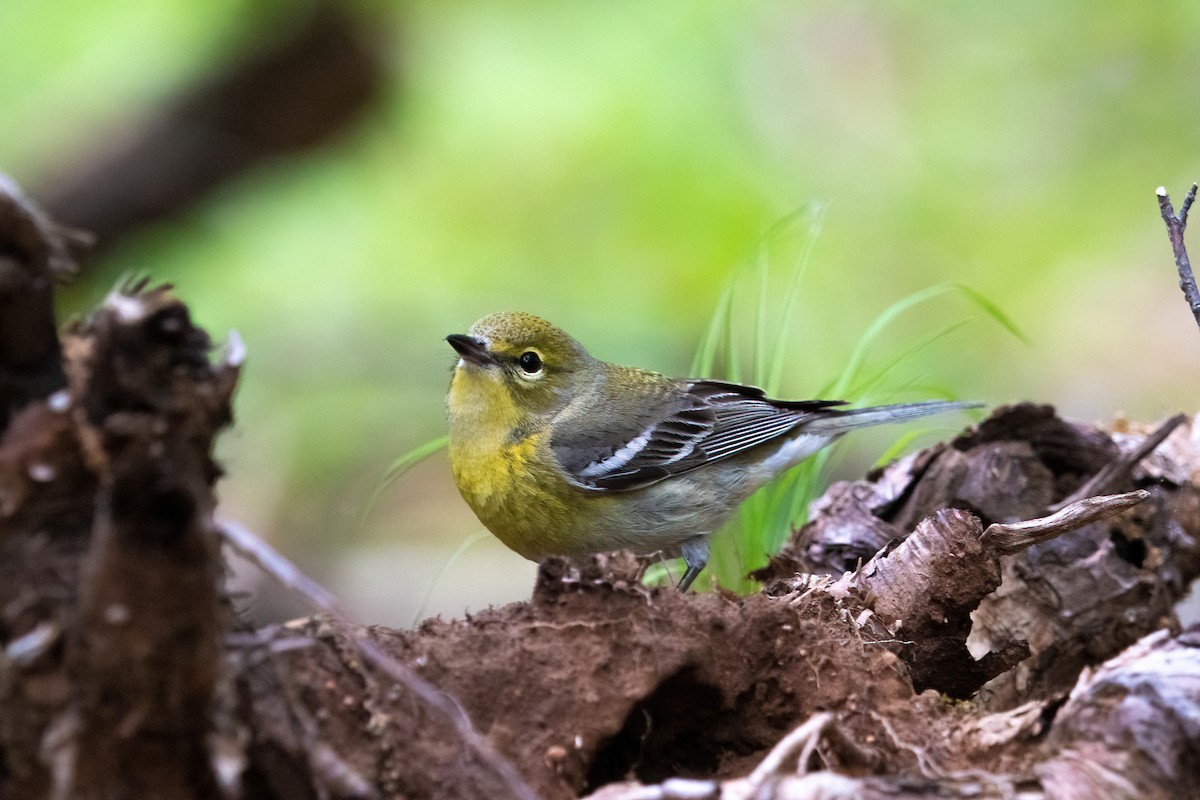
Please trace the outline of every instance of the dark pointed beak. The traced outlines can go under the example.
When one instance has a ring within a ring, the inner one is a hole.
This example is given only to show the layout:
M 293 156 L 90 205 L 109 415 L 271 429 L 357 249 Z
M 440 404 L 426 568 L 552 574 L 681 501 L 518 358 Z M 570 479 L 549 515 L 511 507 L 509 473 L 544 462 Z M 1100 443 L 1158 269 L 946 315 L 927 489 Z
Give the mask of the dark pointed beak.
M 479 366 L 488 366 L 495 363 L 487 349 L 485 343 L 473 337 L 462 334 L 453 334 L 446 337 L 446 341 L 450 344 L 463 360 Z

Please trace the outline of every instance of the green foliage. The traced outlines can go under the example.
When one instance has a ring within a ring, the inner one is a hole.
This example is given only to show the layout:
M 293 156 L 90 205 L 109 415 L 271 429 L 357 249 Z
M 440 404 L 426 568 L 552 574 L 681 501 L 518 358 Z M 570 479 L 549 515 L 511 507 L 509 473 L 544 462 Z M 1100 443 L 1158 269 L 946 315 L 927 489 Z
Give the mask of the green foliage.
M 759 385 L 771 396 L 779 396 L 784 370 L 788 328 L 800 296 L 801 284 L 825 214 L 820 206 L 811 206 L 787 216 L 765 233 L 751 269 L 737 274 L 721 296 L 692 366 L 694 374 Z M 804 523 L 808 506 L 825 488 L 825 468 L 841 441 L 809 458 L 748 499 L 731 522 L 714 536 L 708 574 L 710 580 L 725 588 L 743 593 L 754 590 L 756 584 L 746 576 L 786 543 L 792 529 Z M 893 346 L 882 339 L 907 312 L 949 295 L 959 295 L 1022 342 L 1028 339 L 996 304 L 965 285 L 954 283 L 930 287 L 896 301 L 879 313 L 860 337 L 840 373 L 825 383 L 815 395 L 824 398 L 849 398 L 858 406 L 888 402 L 907 387 L 893 383 L 895 368 L 913 362 L 924 350 L 970 323 L 970 318 L 952 321 L 921 337 L 869 368 L 870 359 Z M 778 239 L 798 233 L 799 247 L 781 294 L 771 281 L 770 254 Z M 896 457 L 921 434 L 920 428 L 905 430 L 881 458 L 881 463 Z M 737 333 L 748 328 L 753 332 L 748 372 L 741 369 Z M 755 303 L 743 312 L 739 302 L 747 284 L 753 284 Z M 950 393 L 924 389 L 925 396 L 936 393 L 949 398 Z

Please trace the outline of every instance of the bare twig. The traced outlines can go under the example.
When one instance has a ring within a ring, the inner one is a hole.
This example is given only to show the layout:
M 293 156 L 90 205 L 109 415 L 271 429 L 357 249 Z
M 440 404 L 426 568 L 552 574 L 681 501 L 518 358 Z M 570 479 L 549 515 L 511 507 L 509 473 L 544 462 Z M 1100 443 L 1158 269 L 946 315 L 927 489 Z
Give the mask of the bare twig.
M 506 787 L 510 795 L 521 800 L 538 800 L 537 796 L 509 761 L 495 751 L 488 740 L 476 731 L 467 714 L 455 699 L 442 691 L 387 654 L 374 643 L 352 634 L 349 639 L 363 659 L 409 690 L 428 706 L 439 712 L 450 722 L 461 739 L 485 765 L 489 767 Z M 332 616 L 349 627 L 350 623 L 332 594 L 305 574 L 288 559 L 251 531 L 235 523 L 223 520 L 217 524 L 218 532 L 228 544 L 282 584 L 300 594 L 315 608 Z
M 1167 419 L 1134 449 L 1109 463 L 1064 500 L 1049 507 L 1050 511 L 1058 511 L 1075 502 L 1102 494 L 1112 489 L 1121 481 L 1128 477 L 1136 465 L 1152 452 L 1181 424 L 1187 419 L 1187 414 L 1180 413 Z
M 1194 182 L 1182 205 L 1178 214 L 1175 213 L 1169 197 L 1164 187 L 1158 187 L 1157 194 L 1161 216 L 1167 228 L 1168 236 L 1171 243 L 1179 276 L 1180 286 L 1199 327 L 1200 325 L 1200 296 L 1184 241 L 1188 213 L 1196 197 L 1198 188 Z
M 981 542 L 1002 554 L 1011 554 L 1066 532 L 1117 513 L 1140 503 L 1150 496 L 1144 489 L 1122 494 L 1087 498 L 1076 502 L 1049 516 L 1016 523 L 993 523 L 982 533 Z
M 220 535 L 231 548 L 287 588 L 296 592 L 308 600 L 311 605 L 338 618 L 346 617 L 333 594 L 305 574 L 288 559 L 247 528 L 231 520 L 222 519 L 217 521 L 217 528 Z

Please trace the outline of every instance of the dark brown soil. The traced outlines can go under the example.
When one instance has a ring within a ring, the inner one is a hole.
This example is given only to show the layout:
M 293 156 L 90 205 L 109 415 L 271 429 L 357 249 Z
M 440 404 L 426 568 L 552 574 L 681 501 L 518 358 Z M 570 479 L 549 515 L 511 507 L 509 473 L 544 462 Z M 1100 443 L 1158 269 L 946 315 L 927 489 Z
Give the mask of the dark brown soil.
M 655 783 L 670 777 L 731 777 L 747 772 L 786 732 L 817 710 L 840 711 L 849 729 L 871 730 L 865 711 L 910 703 L 913 693 L 901 662 L 883 647 L 866 643 L 828 597 L 793 606 L 761 595 L 742 599 L 576 585 L 543 593 L 535 603 L 511 605 L 460 621 L 429 623 L 414 633 L 372 632 L 389 650 L 462 703 L 475 724 L 546 798 L 573 798 L 621 778 Z M 398 785 L 405 795 L 440 794 L 459 781 L 461 746 L 421 737 L 412 721 L 394 726 L 395 746 L 409 761 L 429 765 L 420 782 Z

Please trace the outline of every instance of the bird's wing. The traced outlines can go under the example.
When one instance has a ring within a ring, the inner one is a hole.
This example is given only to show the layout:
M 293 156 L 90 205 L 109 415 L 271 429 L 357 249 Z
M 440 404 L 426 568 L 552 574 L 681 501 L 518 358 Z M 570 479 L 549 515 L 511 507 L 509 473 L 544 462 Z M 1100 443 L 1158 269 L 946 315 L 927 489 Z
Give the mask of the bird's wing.
M 678 384 L 681 391 L 669 392 L 635 414 L 627 415 L 626 429 L 597 431 L 594 425 L 563 426 L 551 439 L 551 448 L 571 480 L 582 487 L 595 490 L 626 490 L 639 488 L 728 457 L 787 434 L 802 423 L 816 416 L 840 413 L 831 408 L 841 401 L 772 401 L 756 388 L 712 381 L 699 381 Z

